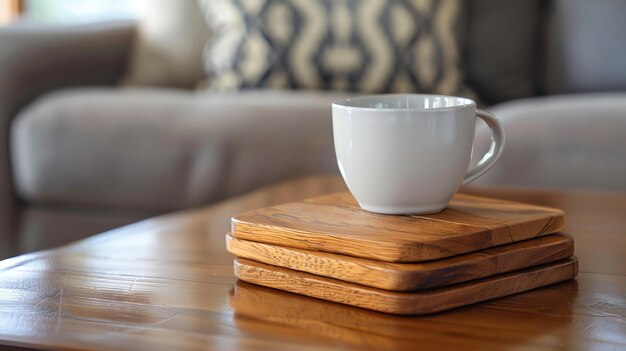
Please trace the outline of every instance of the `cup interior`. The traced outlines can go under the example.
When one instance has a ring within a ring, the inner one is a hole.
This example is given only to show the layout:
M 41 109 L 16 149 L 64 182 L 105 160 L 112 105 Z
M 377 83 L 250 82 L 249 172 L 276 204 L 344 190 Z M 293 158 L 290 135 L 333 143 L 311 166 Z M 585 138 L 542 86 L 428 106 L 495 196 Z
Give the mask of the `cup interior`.
M 416 109 L 423 110 L 439 109 L 458 108 L 475 105 L 474 101 L 470 99 L 460 97 L 441 95 L 415 94 L 387 94 L 385 95 L 378 95 L 354 97 L 332 104 L 335 107 L 382 110 L 412 110 Z

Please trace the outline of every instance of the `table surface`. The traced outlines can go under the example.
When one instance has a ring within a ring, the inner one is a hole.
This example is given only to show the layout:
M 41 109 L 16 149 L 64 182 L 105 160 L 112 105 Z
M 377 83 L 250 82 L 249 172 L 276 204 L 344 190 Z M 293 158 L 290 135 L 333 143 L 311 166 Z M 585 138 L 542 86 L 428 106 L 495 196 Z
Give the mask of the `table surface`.
M 342 181 L 336 178 L 314 177 L 281 184 L 209 207 L 185 211 L 151 219 L 95 236 L 58 249 L 23 255 L 0 262 L 0 344 L 18 349 L 127 350 L 186 349 L 294 350 L 328 348 L 388 349 L 487 350 L 505 349 L 527 350 L 561 349 L 598 350 L 626 350 L 626 193 L 611 193 L 469 188 L 467 192 L 561 208 L 566 211 L 566 231 L 576 238 L 576 254 L 580 260 L 580 273 L 577 279 L 533 291 L 426 317 L 398 317 L 310 298 L 239 282 L 233 277 L 232 258 L 225 250 L 225 234 L 229 229 L 231 216 L 243 211 L 346 189 Z

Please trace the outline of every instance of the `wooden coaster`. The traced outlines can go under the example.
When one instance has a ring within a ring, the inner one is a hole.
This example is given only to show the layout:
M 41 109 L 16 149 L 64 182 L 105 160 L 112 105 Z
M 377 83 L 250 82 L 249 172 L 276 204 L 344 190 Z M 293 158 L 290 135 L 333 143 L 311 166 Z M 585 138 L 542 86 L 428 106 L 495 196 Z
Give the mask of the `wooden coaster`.
M 561 261 L 446 287 L 414 292 L 393 292 L 359 285 L 265 264 L 241 258 L 235 259 L 235 274 L 237 278 L 247 282 L 299 294 L 331 301 L 388 313 L 407 315 L 418 315 L 439 312 L 530 290 L 574 278 L 578 271 L 578 260 L 573 257 Z
M 403 216 L 373 214 L 361 209 L 349 192 L 345 192 L 246 212 L 232 218 L 232 234 L 235 238 L 283 246 L 319 251 L 337 253 L 389 262 L 415 262 L 445 258 L 562 231 L 564 223 L 564 214 L 560 210 L 538 206 L 461 194 L 456 195 L 446 210 L 435 214 Z
M 392 263 L 336 254 L 292 248 L 237 239 L 227 234 L 227 250 L 235 256 L 281 267 L 382 289 L 398 291 L 409 291 L 443 286 L 473 280 L 520 269 L 565 259 L 573 255 L 575 241 L 568 235 L 555 234 L 484 250 L 454 257 L 420 263 Z

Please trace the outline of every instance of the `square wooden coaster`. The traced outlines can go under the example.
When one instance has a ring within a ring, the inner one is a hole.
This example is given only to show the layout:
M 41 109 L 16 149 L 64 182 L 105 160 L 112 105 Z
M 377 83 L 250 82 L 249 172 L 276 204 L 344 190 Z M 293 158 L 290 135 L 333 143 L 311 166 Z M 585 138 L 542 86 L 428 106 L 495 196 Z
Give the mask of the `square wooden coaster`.
M 578 271 L 578 260 L 573 257 L 568 259 L 534 267 L 441 288 L 411 292 L 394 292 L 346 282 L 239 258 L 235 260 L 235 274 L 237 278 L 247 282 L 299 294 L 377 311 L 405 315 L 419 315 L 439 312 L 530 290 L 574 278 Z
M 270 244 L 325 252 L 336 253 L 388 262 L 417 262 L 450 257 L 532 238 L 561 231 L 564 224 L 564 213 L 557 209 L 457 193 L 446 210 L 435 214 L 423 215 L 380 215 L 362 210 L 349 192 L 344 192 L 311 199 L 255 210 L 232 217 L 232 234 L 234 238 Z
M 377 288 L 396 291 L 410 291 L 437 287 L 469 281 L 569 258 L 574 253 L 574 240 L 570 235 L 554 234 L 444 259 L 417 263 L 392 263 L 337 254 L 293 248 L 237 239 L 227 234 L 227 251 L 238 257 L 252 260 L 271 265 Z

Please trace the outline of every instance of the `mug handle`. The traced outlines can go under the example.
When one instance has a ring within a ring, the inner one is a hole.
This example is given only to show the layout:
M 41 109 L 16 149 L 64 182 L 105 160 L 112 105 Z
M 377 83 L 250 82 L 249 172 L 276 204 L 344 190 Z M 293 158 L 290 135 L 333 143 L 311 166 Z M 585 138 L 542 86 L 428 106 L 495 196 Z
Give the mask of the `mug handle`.
M 503 127 L 493 114 L 483 110 L 477 110 L 477 116 L 486 122 L 492 133 L 492 138 L 490 147 L 488 151 L 472 170 L 467 173 L 462 184 L 466 184 L 478 178 L 491 168 L 497 162 L 501 155 L 505 144 L 505 135 Z

